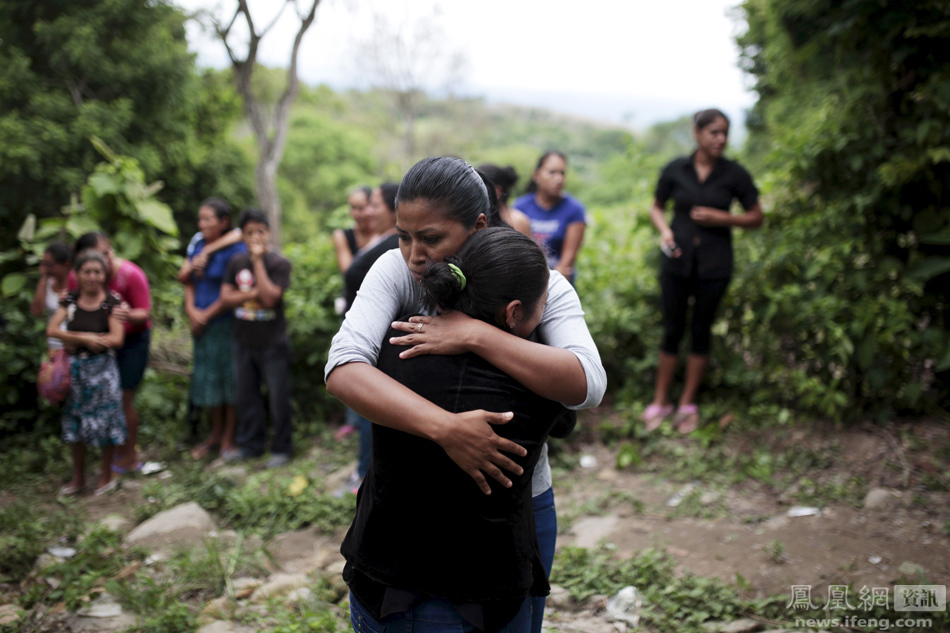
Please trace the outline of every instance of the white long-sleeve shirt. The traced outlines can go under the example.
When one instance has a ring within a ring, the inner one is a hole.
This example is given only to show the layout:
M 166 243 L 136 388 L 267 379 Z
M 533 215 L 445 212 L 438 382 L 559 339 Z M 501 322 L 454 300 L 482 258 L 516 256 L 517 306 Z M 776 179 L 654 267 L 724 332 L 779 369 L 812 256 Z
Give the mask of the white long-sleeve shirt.
M 325 380 L 337 366 L 360 361 L 376 367 L 380 347 L 393 321 L 404 315 L 421 312 L 422 289 L 412 276 L 397 248 L 381 256 L 367 274 L 339 332 L 333 338 L 325 371 Z M 587 397 L 580 405 L 563 405 L 572 409 L 585 409 L 599 405 L 606 389 L 606 375 L 597 349 L 584 320 L 584 313 L 575 290 L 561 274 L 552 270 L 549 277 L 548 300 L 537 333 L 539 342 L 550 346 L 569 350 L 575 354 L 582 365 L 587 381 Z M 532 484 L 533 496 L 541 494 L 551 487 L 551 476 L 546 447 L 535 469 Z

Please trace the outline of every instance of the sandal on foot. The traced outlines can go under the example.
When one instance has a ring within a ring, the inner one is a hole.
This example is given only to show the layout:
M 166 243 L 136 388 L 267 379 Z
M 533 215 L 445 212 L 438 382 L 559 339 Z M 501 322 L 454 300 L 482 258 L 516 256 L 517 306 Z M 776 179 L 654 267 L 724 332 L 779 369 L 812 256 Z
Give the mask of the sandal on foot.
M 673 425 L 680 433 L 685 434 L 691 433 L 698 428 L 700 421 L 699 411 L 697 405 L 693 404 L 679 406 L 673 419 Z
M 193 448 L 190 454 L 194 460 L 199 460 L 203 459 L 211 453 L 211 451 L 219 447 L 221 445 L 217 442 L 205 442 Z
M 674 409 L 673 405 L 667 405 L 649 404 L 641 416 L 641 420 L 645 423 L 645 427 L 647 431 L 652 431 L 659 427 L 662 422 L 673 413 Z
M 99 487 L 93 493 L 95 497 L 102 496 L 116 490 L 119 484 L 119 477 L 113 477 L 109 482 Z
M 61 487 L 59 491 L 59 496 L 76 496 L 84 490 L 85 486 L 83 485 L 70 485 L 68 484 Z
M 111 470 L 115 473 L 121 475 L 125 475 L 130 473 L 142 471 L 141 470 L 143 466 L 143 462 L 138 462 L 132 467 L 127 469 L 121 466 L 117 462 L 111 463 Z

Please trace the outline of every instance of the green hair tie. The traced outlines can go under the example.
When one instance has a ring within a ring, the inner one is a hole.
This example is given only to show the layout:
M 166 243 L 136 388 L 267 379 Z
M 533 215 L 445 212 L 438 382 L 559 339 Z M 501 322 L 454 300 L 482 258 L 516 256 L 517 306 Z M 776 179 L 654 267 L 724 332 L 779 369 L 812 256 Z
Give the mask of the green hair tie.
M 460 290 L 464 290 L 466 286 L 467 281 L 465 276 L 459 267 L 449 262 L 448 266 L 457 280 L 460 285 Z

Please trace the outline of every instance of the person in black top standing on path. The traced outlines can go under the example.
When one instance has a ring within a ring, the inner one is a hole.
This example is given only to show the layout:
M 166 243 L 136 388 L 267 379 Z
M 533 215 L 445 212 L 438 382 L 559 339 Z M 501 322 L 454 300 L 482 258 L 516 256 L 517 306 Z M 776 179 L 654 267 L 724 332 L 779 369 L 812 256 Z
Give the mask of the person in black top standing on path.
M 711 328 L 717 307 L 725 293 L 733 271 L 732 227 L 757 228 L 763 224 L 763 216 L 756 188 L 749 173 L 737 163 L 723 157 L 729 130 L 729 119 L 717 109 L 699 111 L 694 117 L 694 133 L 698 147 L 692 155 L 671 161 L 661 172 L 650 217 L 659 232 L 662 257 L 660 280 L 664 328 L 654 399 L 641 416 L 648 431 L 657 428 L 674 410 L 668 396 L 674 374 L 680 342 L 685 332 L 688 300 L 693 297 L 691 352 L 687 359 L 686 382 L 673 421 L 674 427 L 684 434 L 695 430 L 699 424 L 699 413 L 695 398 L 708 361 Z M 674 202 L 673 222 L 667 225 L 664 206 L 671 198 Z M 730 214 L 732 201 L 738 199 L 745 213 Z

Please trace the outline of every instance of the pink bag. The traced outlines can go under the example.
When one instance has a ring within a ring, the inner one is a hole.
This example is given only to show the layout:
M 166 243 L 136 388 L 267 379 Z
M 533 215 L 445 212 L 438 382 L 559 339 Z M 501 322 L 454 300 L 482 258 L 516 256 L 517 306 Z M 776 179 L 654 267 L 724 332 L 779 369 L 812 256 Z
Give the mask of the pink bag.
M 38 377 L 38 391 L 40 395 L 54 405 L 61 405 L 69 394 L 71 380 L 69 358 L 65 350 L 61 349 L 55 352 L 52 358 L 42 363 Z

